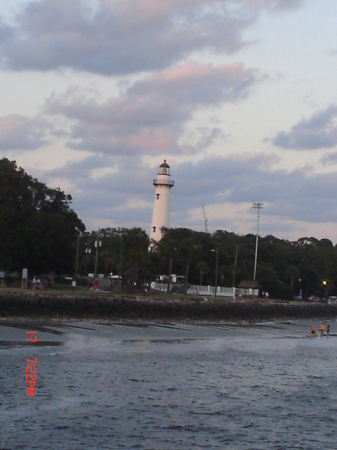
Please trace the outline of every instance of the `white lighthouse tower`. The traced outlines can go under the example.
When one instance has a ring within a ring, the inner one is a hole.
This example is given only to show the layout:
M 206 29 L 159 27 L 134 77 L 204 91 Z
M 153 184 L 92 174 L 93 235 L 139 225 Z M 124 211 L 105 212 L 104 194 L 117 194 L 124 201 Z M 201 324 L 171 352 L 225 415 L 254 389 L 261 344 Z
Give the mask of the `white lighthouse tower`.
M 162 236 L 161 228 L 165 227 L 169 228 L 170 222 L 170 191 L 175 182 L 170 179 L 170 167 L 165 160 L 159 167 L 159 171 L 156 179 L 152 181 L 155 188 L 155 195 L 153 212 L 150 236 L 150 250 L 153 246 L 153 241 L 159 242 Z

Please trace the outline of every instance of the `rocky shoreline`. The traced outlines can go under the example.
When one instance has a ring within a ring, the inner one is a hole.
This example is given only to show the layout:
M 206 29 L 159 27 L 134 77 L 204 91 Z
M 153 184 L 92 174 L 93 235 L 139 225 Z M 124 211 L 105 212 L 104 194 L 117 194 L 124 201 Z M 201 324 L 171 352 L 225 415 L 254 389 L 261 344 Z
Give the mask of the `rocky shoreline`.
M 252 322 L 261 321 L 321 318 L 331 320 L 337 317 L 337 305 L 331 305 L 320 303 L 293 303 L 270 301 L 247 301 L 235 302 L 221 301 L 211 302 L 200 298 L 182 299 L 169 297 L 161 299 L 138 297 L 128 297 L 93 294 L 89 295 L 78 293 L 74 294 L 56 294 L 52 295 L 32 293 L 2 293 L 0 297 L 0 319 L 15 318 L 48 319 L 95 319 L 118 320 L 181 321 L 247 321 Z

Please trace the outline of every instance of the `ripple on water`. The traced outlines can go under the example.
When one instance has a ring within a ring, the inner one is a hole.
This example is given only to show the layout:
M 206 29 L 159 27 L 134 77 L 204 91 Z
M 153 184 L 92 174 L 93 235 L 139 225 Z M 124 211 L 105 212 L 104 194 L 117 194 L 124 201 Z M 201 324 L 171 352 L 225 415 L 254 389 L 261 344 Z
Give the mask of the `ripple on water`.
M 309 324 L 278 325 L 274 328 L 229 326 L 214 327 L 185 325 L 166 327 L 118 327 L 84 323 L 70 329 L 74 339 L 62 347 L 62 351 L 46 350 L 41 346 L 33 349 L 38 361 L 37 366 L 36 398 L 26 398 L 24 380 L 27 348 L 8 347 L 0 349 L 0 401 L 2 428 L 1 441 L 4 448 L 24 448 L 29 441 L 31 448 L 44 449 L 79 448 L 126 449 L 135 448 L 168 450 L 209 448 L 219 449 L 334 448 L 337 438 L 335 427 L 337 408 L 335 357 L 335 347 L 332 340 L 314 340 L 303 338 L 303 329 L 311 329 Z

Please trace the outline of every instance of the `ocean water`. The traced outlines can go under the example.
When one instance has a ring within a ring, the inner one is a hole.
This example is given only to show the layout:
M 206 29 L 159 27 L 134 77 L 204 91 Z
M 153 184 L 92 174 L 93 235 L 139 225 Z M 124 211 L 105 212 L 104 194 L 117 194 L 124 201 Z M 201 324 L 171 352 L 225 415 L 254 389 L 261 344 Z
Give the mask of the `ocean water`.
M 336 365 L 337 343 L 337 322 L 330 322 L 332 336 L 313 339 L 310 335 L 311 322 L 303 321 L 249 325 L 223 324 L 134 323 L 127 324 L 91 321 L 44 324 L 40 322 L 0 323 L 0 449 L 144 449 L 164 450 L 183 449 L 337 449 L 337 374 Z M 26 397 L 26 360 L 36 358 L 36 388 L 34 397 Z M 26 342 L 26 332 L 36 330 L 37 343 Z

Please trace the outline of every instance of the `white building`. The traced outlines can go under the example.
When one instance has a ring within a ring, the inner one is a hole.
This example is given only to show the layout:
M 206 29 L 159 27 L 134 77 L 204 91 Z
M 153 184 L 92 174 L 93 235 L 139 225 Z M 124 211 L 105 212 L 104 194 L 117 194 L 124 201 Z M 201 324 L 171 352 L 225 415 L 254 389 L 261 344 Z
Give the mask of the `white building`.
M 156 179 L 152 181 L 155 188 L 155 195 L 150 237 L 151 244 L 149 248 L 153 247 L 153 242 L 159 242 L 162 236 L 162 227 L 170 228 L 170 190 L 174 185 L 174 181 L 171 180 L 170 167 L 165 160 L 159 167 L 159 171 Z

